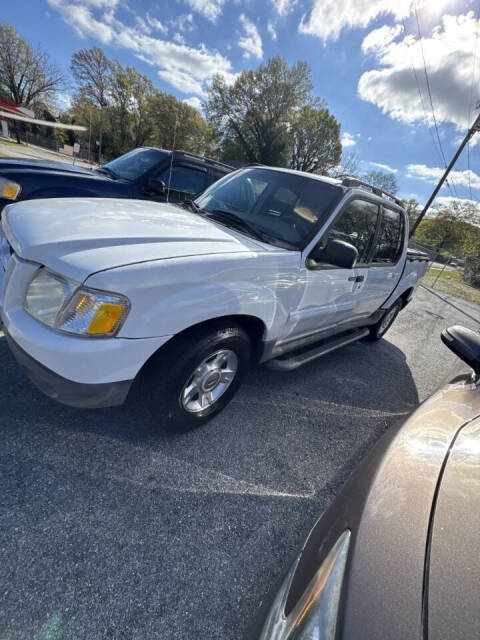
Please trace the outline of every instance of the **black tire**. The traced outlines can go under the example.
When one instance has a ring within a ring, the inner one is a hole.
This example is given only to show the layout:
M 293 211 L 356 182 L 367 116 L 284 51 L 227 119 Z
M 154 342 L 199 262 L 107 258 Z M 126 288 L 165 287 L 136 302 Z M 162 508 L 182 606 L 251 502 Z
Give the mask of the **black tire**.
M 192 330 L 173 339 L 155 354 L 145 366 L 140 379 L 140 393 L 145 404 L 160 427 L 167 431 L 187 431 L 199 427 L 216 415 L 229 403 L 237 391 L 249 369 L 251 358 L 251 342 L 248 335 L 241 326 L 229 322 Z M 197 368 L 210 357 L 221 352 L 234 353 L 236 358 L 236 371 L 226 389 L 216 401 L 205 409 L 193 411 L 187 411 L 182 404 L 183 393 Z
M 370 334 L 365 339 L 369 341 L 379 341 L 384 336 L 395 320 L 403 305 L 402 298 L 397 301 L 387 310 L 385 312 L 377 323 L 369 328 Z M 386 325 L 383 320 L 387 319 Z

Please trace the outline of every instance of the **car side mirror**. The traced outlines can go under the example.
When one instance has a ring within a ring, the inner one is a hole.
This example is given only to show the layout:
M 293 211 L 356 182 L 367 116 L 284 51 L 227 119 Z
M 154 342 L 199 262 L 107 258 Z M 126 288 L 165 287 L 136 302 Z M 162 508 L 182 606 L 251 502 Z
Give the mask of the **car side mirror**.
M 148 191 L 160 195 L 164 195 L 166 192 L 166 186 L 164 181 L 157 178 L 150 178 L 147 183 L 147 187 Z
M 319 246 L 315 247 L 308 257 L 316 263 L 323 263 L 341 268 L 350 269 L 354 267 L 358 258 L 358 250 L 351 244 L 343 241 L 330 239 L 323 248 Z
M 480 380 L 480 334 L 470 329 L 457 325 L 446 329 L 442 332 L 441 337 L 444 344 L 463 361 L 474 370 L 476 378 Z

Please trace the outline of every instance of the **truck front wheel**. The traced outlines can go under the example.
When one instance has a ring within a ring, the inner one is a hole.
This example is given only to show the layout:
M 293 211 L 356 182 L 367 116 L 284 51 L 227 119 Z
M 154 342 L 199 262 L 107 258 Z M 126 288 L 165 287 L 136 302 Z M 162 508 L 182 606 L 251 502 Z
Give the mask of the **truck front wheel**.
M 233 323 L 229 323 L 192 330 L 174 339 L 156 354 L 145 366 L 140 382 L 140 391 L 144 401 L 154 418 L 167 431 L 186 431 L 200 426 L 217 414 L 229 403 L 240 386 L 249 368 L 251 356 L 251 345 L 249 337 L 242 327 Z

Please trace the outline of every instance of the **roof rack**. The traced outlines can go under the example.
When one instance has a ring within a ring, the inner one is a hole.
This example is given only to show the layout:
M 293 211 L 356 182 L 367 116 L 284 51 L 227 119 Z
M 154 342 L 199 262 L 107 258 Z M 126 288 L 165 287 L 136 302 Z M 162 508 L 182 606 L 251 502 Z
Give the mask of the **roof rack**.
M 181 150 L 175 150 L 173 153 L 177 155 L 181 155 L 182 157 L 195 159 L 204 161 L 217 166 L 221 168 L 227 168 L 231 170 L 235 167 L 210 158 L 209 157 L 201 156 Z
M 393 202 L 399 206 L 403 208 L 403 204 L 401 200 L 395 196 L 381 189 L 352 176 L 338 176 L 342 180 L 341 185 L 348 187 L 357 187 L 368 191 L 374 194 L 387 199 Z

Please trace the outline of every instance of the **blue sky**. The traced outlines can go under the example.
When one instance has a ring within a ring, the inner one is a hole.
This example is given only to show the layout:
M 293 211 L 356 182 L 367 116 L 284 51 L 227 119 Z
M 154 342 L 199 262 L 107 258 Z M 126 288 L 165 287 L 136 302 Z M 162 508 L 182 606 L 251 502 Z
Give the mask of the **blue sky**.
M 448 161 L 466 130 L 469 110 L 471 121 L 475 116 L 475 102 L 480 99 L 480 26 L 478 20 L 480 0 L 225 0 L 34 0 L 18 0 L 3 4 L 0 19 L 13 25 L 31 42 L 40 44 L 56 63 L 67 70 L 72 53 L 80 48 L 98 45 L 111 57 L 136 67 L 151 78 L 157 87 L 199 108 L 213 72 L 221 72 L 232 82 L 239 71 L 254 67 L 272 55 L 282 54 L 291 64 L 301 58 L 311 65 L 315 94 L 323 98 L 341 124 L 344 151 L 357 153 L 363 170 L 392 168 L 400 185 L 400 195 L 425 201 L 441 173 L 442 159 L 436 138 L 423 63 L 425 59 L 434 110 L 444 154 Z M 446 186 L 440 193 L 442 198 L 459 197 L 477 199 L 480 195 L 479 148 L 472 144 L 470 155 L 470 174 L 467 170 L 466 152 L 460 159 L 450 181 L 451 191 Z

